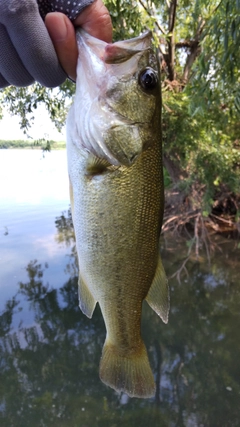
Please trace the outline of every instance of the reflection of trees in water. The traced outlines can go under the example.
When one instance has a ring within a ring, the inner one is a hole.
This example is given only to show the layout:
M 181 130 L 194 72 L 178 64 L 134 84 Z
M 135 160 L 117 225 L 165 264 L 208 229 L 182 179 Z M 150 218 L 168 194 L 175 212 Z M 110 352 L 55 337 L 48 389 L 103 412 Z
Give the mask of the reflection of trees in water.
M 78 275 L 78 269 L 77 254 L 75 240 L 75 236 L 74 232 L 71 212 L 71 208 L 69 207 L 68 211 L 64 211 L 60 216 L 56 218 L 55 223 L 57 231 L 56 239 L 59 244 L 64 243 L 67 247 L 71 246 L 71 254 L 67 256 L 69 256 L 69 261 L 66 267 L 66 272 L 69 276 L 74 277 Z
M 153 336 L 160 337 L 162 360 L 160 396 L 160 401 L 169 401 L 171 409 L 178 412 L 178 425 L 184 425 L 183 420 L 187 414 L 196 417 L 196 425 L 212 426 L 219 425 L 229 426 L 238 425 L 239 413 L 239 405 L 238 401 L 240 390 L 240 369 L 239 364 L 235 362 L 235 355 L 239 353 L 240 348 L 238 336 L 239 322 L 235 323 L 237 319 L 232 318 L 231 309 L 231 304 L 227 307 L 221 303 L 226 299 L 219 289 L 213 291 L 211 295 L 203 291 L 201 283 L 195 291 L 190 285 L 184 292 L 176 286 L 172 297 L 172 313 L 167 331 L 160 325 L 152 326 L 149 338 L 153 342 Z M 149 312 L 150 321 L 153 325 L 154 319 L 151 312 Z
M 1 347 L 0 402 L 0 407 L 3 411 L 3 421 L 8 425 L 19 426 L 52 425 L 53 420 L 72 419 L 73 413 L 77 424 L 77 420 L 84 419 L 82 407 L 87 408 L 92 400 L 97 404 L 96 397 L 102 395 L 101 383 L 98 379 L 98 365 L 104 338 L 104 328 L 100 312 L 98 310 L 91 323 L 78 309 L 77 280 L 71 279 L 59 290 L 51 289 L 43 284 L 43 268 L 34 260 L 27 267 L 29 279 L 28 283 L 20 283 L 19 294 L 29 301 L 35 316 L 35 321 L 33 326 L 26 328 L 20 326 L 18 332 L 9 333 L 9 324 L 14 308 L 14 304 L 8 304 L 4 313 L 1 317 Z
M 78 308 L 77 278 L 70 276 L 69 280 L 58 290 L 44 283 L 44 267 L 35 260 L 27 265 L 28 282 L 19 284 L 19 292 L 7 305 L 0 318 L 0 425 L 4 427 L 15 426 L 119 426 L 139 427 L 148 425 L 157 426 L 239 426 L 240 367 L 238 361 L 240 350 L 239 332 L 240 328 L 239 306 L 240 300 L 240 284 L 235 279 L 236 271 L 227 270 L 222 258 L 216 257 L 209 268 L 203 263 L 191 262 L 188 269 L 190 279 L 182 284 L 172 280 L 171 314 L 168 326 L 164 325 L 150 308 L 144 303 L 143 312 L 142 331 L 157 382 L 157 394 L 155 399 L 149 400 L 131 399 L 120 397 L 109 388 L 102 384 L 98 377 L 98 369 L 102 346 L 105 338 L 105 329 L 100 311 L 96 310 L 91 320 L 87 319 Z M 20 309 L 22 297 L 29 302 L 29 310 L 33 311 L 35 321 L 31 327 L 20 326 L 17 332 L 11 330 L 14 313 Z M 67 218 L 60 217 L 57 227 L 64 241 L 75 244 L 70 232 L 72 226 L 69 214 Z M 170 262 L 166 259 L 165 264 L 168 270 Z
M 11 329 L 12 322 L 13 316 L 15 314 L 16 310 L 15 309 L 18 305 L 19 303 L 16 298 L 17 297 L 13 297 L 11 300 L 7 301 L 4 312 L 0 315 L 0 337 L 3 337 L 9 333 Z
M 72 217 L 71 212 L 71 208 L 69 207 L 68 211 L 64 211 L 60 216 L 56 218 L 55 223 L 57 230 L 58 234 L 57 235 L 57 241 L 60 243 L 64 242 L 68 247 L 74 243 L 75 243 L 75 239 L 73 227 Z

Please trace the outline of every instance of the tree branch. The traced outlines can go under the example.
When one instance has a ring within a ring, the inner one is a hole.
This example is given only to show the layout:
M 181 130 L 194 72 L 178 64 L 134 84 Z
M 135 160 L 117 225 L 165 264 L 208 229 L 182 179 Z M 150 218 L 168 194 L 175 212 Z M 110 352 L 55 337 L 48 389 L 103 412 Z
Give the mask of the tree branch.
M 166 32 L 162 26 L 160 25 L 154 15 L 155 24 L 156 26 L 160 31 L 161 33 L 162 31 L 162 34 L 166 35 Z M 151 18 L 153 17 L 152 13 L 151 13 L 143 2 L 142 0 L 139 0 L 139 2 L 144 9 Z
M 190 53 L 187 57 L 186 63 L 185 65 L 183 74 L 182 79 L 184 86 L 188 82 L 190 75 L 191 70 L 194 63 L 196 59 L 199 55 L 201 51 L 201 48 L 199 44 L 198 44 L 193 48 L 192 48 Z
M 191 49 L 197 47 L 199 45 L 199 41 L 195 40 L 183 40 L 185 41 L 178 42 L 175 44 L 175 48 L 178 49 L 184 48 Z
M 186 47 L 190 49 L 190 52 L 187 57 L 186 63 L 185 65 L 182 80 L 185 85 L 188 81 L 190 76 L 190 72 L 193 65 L 196 59 L 199 55 L 201 51 L 200 40 L 201 35 L 206 22 L 205 20 L 201 20 L 199 23 L 196 34 L 194 40 L 188 41 L 184 41 L 182 46 L 180 46 L 181 43 L 177 44 L 180 45 L 177 47 Z
M 170 8 L 170 4 L 168 0 L 166 0 L 167 6 L 169 8 Z
M 169 21 L 169 27 L 168 29 L 169 33 L 172 33 L 174 29 L 176 16 L 177 0 L 172 0 L 170 4 Z
M 219 4 L 215 7 L 211 13 L 212 16 L 218 9 L 221 5 L 223 1 L 224 0 L 220 0 Z
M 176 76 L 175 69 L 175 41 L 174 30 L 176 18 L 176 14 L 177 0 L 172 0 L 170 4 L 169 13 L 169 21 L 168 28 L 169 36 L 167 44 L 168 42 L 168 48 L 169 54 L 167 62 L 169 73 L 169 80 L 171 81 L 175 80 L 175 74 Z

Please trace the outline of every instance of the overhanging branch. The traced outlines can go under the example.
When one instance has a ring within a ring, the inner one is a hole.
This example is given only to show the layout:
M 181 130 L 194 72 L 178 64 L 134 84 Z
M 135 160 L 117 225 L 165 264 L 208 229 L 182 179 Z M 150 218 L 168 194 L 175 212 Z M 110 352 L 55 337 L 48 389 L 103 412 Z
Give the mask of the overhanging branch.
M 168 29 L 169 33 L 172 33 L 174 29 L 176 16 L 177 0 L 172 0 L 170 4 L 169 22 L 169 27 Z
M 178 47 L 185 47 L 189 49 L 189 53 L 187 57 L 186 63 L 184 69 L 182 80 L 185 85 L 188 81 L 190 76 L 190 72 L 194 63 L 196 59 L 199 55 L 201 51 L 200 39 L 204 26 L 206 22 L 205 20 L 200 20 L 196 33 L 195 38 L 192 40 L 186 40 L 183 42 L 178 43 Z
M 156 27 L 160 30 L 161 33 L 162 31 L 162 34 L 166 35 L 166 31 L 164 29 L 155 17 L 154 18 Z M 148 15 L 149 16 L 152 18 L 153 17 L 152 12 L 149 11 L 147 7 L 142 0 L 139 0 L 139 2 L 144 9 Z
M 169 36 L 167 41 L 168 45 L 168 50 L 169 54 L 167 59 L 166 57 L 167 67 L 168 65 L 169 79 L 170 81 L 174 81 L 176 73 L 175 72 L 175 39 L 174 30 L 176 18 L 176 16 L 177 0 L 172 0 L 170 4 L 169 12 L 169 16 L 168 31 Z

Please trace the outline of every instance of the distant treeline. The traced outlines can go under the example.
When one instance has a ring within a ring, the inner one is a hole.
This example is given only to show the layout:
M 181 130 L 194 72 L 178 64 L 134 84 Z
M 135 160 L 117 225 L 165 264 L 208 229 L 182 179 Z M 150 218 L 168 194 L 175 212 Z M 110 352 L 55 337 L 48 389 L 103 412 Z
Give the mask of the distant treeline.
M 67 146 L 66 145 L 65 141 L 60 141 L 46 140 L 43 139 L 39 140 L 0 140 L 0 149 L 7 149 L 22 148 L 37 149 L 41 149 L 49 151 L 49 150 L 54 149 L 52 150 L 59 149 L 63 149 Z

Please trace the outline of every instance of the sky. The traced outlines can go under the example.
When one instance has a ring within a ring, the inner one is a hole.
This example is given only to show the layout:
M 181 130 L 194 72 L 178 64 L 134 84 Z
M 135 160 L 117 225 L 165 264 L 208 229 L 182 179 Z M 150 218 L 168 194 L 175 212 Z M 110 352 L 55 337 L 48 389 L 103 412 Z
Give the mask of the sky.
M 36 109 L 36 114 L 35 121 L 30 130 L 29 134 L 34 140 L 44 138 L 59 141 L 65 140 L 65 129 L 63 129 L 62 133 L 59 133 L 51 121 L 44 106 L 44 105 Z M 12 140 L 21 139 L 25 140 L 27 137 L 20 128 L 19 122 L 19 118 L 16 116 L 11 116 L 6 112 L 4 112 L 4 116 L 2 120 L 0 120 L 0 140 Z

